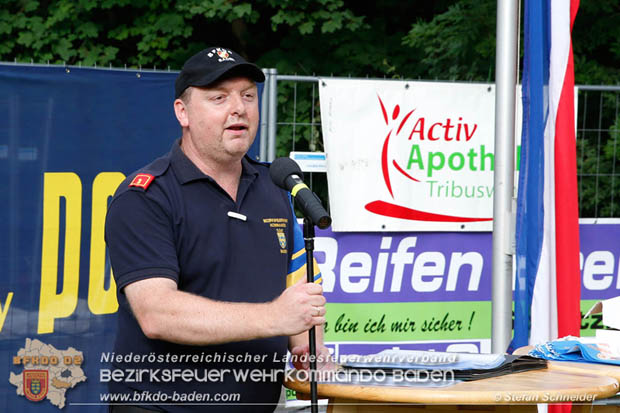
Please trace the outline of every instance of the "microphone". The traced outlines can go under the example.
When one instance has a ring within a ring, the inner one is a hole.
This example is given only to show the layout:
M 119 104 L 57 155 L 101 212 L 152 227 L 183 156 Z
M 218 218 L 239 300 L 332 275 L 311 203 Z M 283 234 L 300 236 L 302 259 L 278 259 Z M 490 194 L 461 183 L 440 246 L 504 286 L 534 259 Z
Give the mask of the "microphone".
M 297 204 L 304 216 L 310 218 L 315 225 L 322 229 L 328 228 L 331 224 L 331 219 L 329 215 L 323 207 L 320 200 L 316 194 L 311 191 L 303 181 L 303 174 L 297 163 L 292 159 L 285 157 L 281 157 L 274 160 L 271 165 L 269 171 L 272 181 L 278 186 L 290 192 L 295 199 Z

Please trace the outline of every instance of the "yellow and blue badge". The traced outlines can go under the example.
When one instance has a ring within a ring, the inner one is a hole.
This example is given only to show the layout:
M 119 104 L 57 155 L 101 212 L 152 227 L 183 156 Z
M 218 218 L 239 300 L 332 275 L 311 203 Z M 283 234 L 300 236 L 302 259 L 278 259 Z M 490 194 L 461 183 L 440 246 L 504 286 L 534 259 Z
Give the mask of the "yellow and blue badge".
M 278 228 L 276 231 L 277 236 L 279 244 L 282 249 L 285 249 L 287 246 L 286 235 L 285 237 L 284 229 Z
M 263 218 L 263 223 L 268 224 L 270 228 L 274 229 L 278 243 L 280 247 L 280 254 L 288 254 L 286 234 L 285 232 L 288 224 L 289 218 Z

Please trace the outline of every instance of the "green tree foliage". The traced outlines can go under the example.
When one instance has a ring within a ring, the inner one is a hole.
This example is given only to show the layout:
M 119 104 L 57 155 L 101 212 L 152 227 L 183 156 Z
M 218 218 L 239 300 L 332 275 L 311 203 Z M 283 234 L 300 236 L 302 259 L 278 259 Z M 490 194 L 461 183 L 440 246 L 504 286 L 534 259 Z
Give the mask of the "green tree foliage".
M 496 3 L 492 1 L 464 0 L 450 5 L 444 13 L 438 14 L 428 21 L 419 18 L 404 38 L 402 43 L 419 51 L 421 71 L 431 77 L 443 79 L 474 80 L 493 81 L 494 77 L 495 53 Z
M 264 67 L 276 68 L 280 74 L 450 80 L 494 82 L 496 0 L 384 0 L 377 2 L 328 0 L 3 0 L 0 12 L 0 60 L 9 61 L 76 65 L 171 69 L 178 70 L 188 57 L 207 46 L 220 45 L 230 47 Z M 620 3 L 616 0 L 581 0 L 573 31 L 576 84 L 620 84 Z M 301 99 L 293 106 L 295 93 L 301 96 L 318 92 L 315 85 L 303 84 L 295 86 L 282 82 L 279 87 L 279 155 L 286 154 L 294 145 L 297 150 L 321 149 L 318 103 Z M 578 137 L 591 151 L 583 150 L 579 170 L 586 173 L 594 161 L 615 167 L 618 160 L 615 148 L 591 152 L 596 139 L 586 135 Z M 604 142 L 613 142 L 617 133 L 611 128 L 605 131 Z M 617 114 L 610 114 L 608 125 L 618 125 Z M 594 216 L 600 209 L 581 211 L 583 216 Z M 293 132 L 291 121 L 306 124 Z M 587 200 L 594 199 L 584 190 Z
M 265 67 L 276 67 L 280 73 L 307 75 L 313 74 L 363 77 L 494 81 L 496 0 L 462 0 L 357 2 L 340 0 L 75 0 L 4 0 L 0 13 L 0 60 L 10 61 L 93 66 L 179 68 L 187 57 L 206 46 L 218 44 L 229 46 Z M 574 29 L 575 71 L 577 84 L 616 84 L 620 82 L 620 4 L 615 0 L 582 0 Z
M 462 0 L 357 2 L 340 0 L 75 0 L 4 0 L 0 16 L 0 60 L 11 61 L 93 66 L 179 68 L 188 56 L 209 45 L 225 45 L 236 50 L 265 67 L 276 67 L 280 73 L 307 75 L 313 74 L 362 77 L 494 81 L 496 0 Z M 575 71 L 577 84 L 618 84 L 620 80 L 620 4 L 615 0 L 582 0 L 574 29 Z

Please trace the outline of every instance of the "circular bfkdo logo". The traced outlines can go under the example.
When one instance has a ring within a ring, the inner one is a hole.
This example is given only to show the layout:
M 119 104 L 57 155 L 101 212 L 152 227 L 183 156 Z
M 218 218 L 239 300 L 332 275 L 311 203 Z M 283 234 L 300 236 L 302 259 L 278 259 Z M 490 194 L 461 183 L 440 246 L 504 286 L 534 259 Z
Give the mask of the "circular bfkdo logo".
M 29 401 L 38 402 L 45 399 L 49 388 L 49 374 L 48 370 L 23 370 L 23 387 L 24 395 Z

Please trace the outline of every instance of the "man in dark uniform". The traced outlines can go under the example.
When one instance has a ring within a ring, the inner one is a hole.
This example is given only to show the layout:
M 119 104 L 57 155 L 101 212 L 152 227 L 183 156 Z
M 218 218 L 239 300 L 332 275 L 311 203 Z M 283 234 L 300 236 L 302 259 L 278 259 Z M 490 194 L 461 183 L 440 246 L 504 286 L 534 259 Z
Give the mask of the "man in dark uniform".
M 155 411 L 272 411 L 279 398 L 287 347 L 295 357 L 307 352 L 307 330 L 325 323 L 325 301 L 320 283 L 304 282 L 305 266 L 297 271 L 299 282 L 290 280 L 291 261 L 300 261 L 293 244 L 299 232 L 288 194 L 273 184 L 268 173 L 268 167 L 245 156 L 255 137 L 259 121 L 257 83 L 266 79 L 260 69 L 229 49 L 214 47 L 200 52 L 186 62 L 175 83 L 174 111 L 182 129 L 182 137 L 173 144 L 169 153 L 129 176 L 119 187 L 110 205 L 106 221 L 106 239 L 118 292 L 119 307 L 118 320 L 119 325 L 110 375 L 104 378 L 110 385 L 110 392 L 124 396 L 117 401 L 141 407 L 113 405 L 112 412 Z M 328 351 L 319 339 L 317 354 L 326 356 Z

